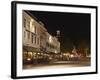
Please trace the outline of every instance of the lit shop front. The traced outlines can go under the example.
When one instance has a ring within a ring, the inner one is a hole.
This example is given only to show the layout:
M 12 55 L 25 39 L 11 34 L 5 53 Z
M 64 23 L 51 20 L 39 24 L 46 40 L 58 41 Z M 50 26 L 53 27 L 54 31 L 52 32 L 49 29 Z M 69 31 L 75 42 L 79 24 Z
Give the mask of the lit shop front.
M 38 63 L 42 64 L 45 63 L 49 63 L 51 59 L 50 54 L 45 53 L 47 52 L 40 51 L 40 49 L 36 49 L 32 47 L 24 46 L 23 49 L 23 64 L 40 64 Z

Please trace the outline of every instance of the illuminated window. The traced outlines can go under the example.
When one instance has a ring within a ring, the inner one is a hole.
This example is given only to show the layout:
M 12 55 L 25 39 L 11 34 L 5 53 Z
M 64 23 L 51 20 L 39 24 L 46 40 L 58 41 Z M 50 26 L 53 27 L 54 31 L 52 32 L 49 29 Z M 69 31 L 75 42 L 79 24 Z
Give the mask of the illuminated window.
M 30 22 L 30 31 L 34 33 L 36 33 L 36 28 L 35 23 L 33 19 L 31 19 Z
M 32 25 L 31 30 L 34 34 L 35 32 L 35 27 L 36 26 Z
M 50 44 L 52 42 L 52 38 L 53 37 L 49 36 L 49 40 Z
M 30 22 L 30 28 L 31 32 L 35 33 L 35 25 L 32 19 Z
M 32 52 L 28 52 L 28 58 L 32 58 Z

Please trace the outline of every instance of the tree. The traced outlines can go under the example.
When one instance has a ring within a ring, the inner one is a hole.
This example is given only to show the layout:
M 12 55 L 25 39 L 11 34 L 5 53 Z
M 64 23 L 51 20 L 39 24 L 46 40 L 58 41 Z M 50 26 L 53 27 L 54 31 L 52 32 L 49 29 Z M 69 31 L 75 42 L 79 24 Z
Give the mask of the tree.
M 85 56 L 90 54 L 90 46 L 89 42 L 85 41 L 86 40 L 81 40 L 78 44 L 78 51 L 80 51 L 82 55 L 83 54 Z

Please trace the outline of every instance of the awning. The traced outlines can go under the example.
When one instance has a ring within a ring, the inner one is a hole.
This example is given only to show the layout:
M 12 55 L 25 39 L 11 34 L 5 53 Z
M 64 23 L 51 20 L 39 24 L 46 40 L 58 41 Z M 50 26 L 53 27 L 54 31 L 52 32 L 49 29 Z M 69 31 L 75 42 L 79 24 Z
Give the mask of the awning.
M 23 50 L 25 51 L 34 52 L 40 52 L 40 49 L 38 48 L 33 47 L 29 46 L 23 46 Z

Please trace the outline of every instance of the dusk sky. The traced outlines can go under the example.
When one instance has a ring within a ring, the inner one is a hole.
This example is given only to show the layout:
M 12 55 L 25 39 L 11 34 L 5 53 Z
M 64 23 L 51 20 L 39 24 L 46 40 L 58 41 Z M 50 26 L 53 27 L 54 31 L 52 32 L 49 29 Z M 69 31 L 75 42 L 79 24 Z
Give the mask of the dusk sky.
M 45 27 L 49 33 L 53 35 L 54 36 L 56 36 L 56 31 L 59 30 L 60 30 L 61 34 L 61 39 L 64 44 L 64 41 L 66 41 L 66 39 L 70 39 L 73 43 L 74 44 L 79 41 L 84 40 L 89 43 L 90 41 L 90 25 L 91 27 L 90 22 L 91 18 L 90 20 L 90 14 L 76 13 L 69 13 L 65 12 L 67 13 L 54 12 L 50 12 L 36 11 L 29 11 L 32 15 L 36 17 L 36 18 L 44 23 Z

